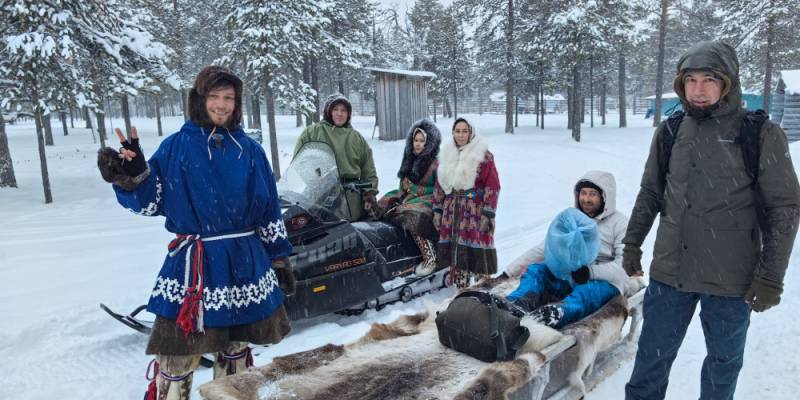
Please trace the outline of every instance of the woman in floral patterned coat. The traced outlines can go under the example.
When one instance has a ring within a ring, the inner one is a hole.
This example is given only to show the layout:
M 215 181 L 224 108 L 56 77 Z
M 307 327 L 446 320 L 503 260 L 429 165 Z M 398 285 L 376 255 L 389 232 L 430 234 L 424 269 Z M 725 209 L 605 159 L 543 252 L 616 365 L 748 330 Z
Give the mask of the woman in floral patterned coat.
M 407 136 L 404 154 L 398 176 L 400 184 L 398 189 L 389 192 L 380 199 L 378 208 L 383 215 L 382 219 L 401 227 L 411 234 L 420 249 L 423 261 L 416 267 L 415 273 L 420 276 L 432 273 L 436 268 L 436 251 L 433 243 L 440 237 L 433 224 L 432 202 L 436 178 L 437 160 L 441 139 L 438 128 L 429 119 L 422 119 L 412 125 Z
M 493 237 L 495 226 L 495 214 L 500 188 L 500 184 L 492 153 L 488 149 L 488 143 L 476 134 L 474 126 L 463 118 L 457 118 L 453 127 L 453 140 L 445 140 L 439 155 L 438 177 L 433 200 L 434 222 L 439 232 L 438 257 L 440 266 L 450 266 L 451 270 L 450 279 L 460 288 L 470 286 L 472 278 L 479 279 L 497 272 L 497 260 Z

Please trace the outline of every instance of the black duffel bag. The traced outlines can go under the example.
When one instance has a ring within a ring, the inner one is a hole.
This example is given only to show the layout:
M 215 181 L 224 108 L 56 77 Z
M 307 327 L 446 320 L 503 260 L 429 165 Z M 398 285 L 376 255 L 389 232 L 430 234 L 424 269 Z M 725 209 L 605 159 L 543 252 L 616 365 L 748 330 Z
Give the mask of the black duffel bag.
M 520 325 L 520 317 L 514 314 L 503 299 L 494 296 L 487 292 L 475 291 L 466 291 L 456 296 L 445 311 L 437 313 L 436 322 L 439 340 L 444 346 L 471 356 L 485 362 L 506 361 L 513 359 L 517 352 L 528 339 L 530 334 L 527 328 Z

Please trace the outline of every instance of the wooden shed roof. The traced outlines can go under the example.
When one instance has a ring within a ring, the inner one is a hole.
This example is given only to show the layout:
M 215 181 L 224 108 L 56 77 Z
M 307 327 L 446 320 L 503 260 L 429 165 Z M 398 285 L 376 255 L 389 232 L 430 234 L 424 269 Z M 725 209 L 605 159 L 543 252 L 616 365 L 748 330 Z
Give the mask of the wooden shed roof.
M 395 69 L 389 69 L 373 67 L 368 67 L 364 69 L 371 71 L 374 75 L 381 74 L 387 74 L 403 76 L 409 79 L 428 79 L 435 78 L 436 74 L 426 71 L 405 70 Z

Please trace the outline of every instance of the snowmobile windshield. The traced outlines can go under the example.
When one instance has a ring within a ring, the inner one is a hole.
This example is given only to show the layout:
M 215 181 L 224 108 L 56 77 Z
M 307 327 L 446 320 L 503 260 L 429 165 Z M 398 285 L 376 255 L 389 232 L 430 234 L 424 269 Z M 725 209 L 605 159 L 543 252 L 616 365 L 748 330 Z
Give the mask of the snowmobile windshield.
M 308 142 L 301 147 L 278 182 L 277 187 L 282 200 L 295 204 L 300 204 L 316 217 L 323 221 L 328 221 L 335 215 L 341 217 L 348 214 L 334 153 L 330 146 L 323 142 Z

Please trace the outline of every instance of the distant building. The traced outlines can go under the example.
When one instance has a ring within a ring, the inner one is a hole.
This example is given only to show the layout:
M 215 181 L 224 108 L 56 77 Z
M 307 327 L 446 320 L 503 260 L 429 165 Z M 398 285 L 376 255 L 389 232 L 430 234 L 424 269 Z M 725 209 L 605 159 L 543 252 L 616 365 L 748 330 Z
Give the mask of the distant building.
M 375 107 L 376 123 L 379 129 L 379 139 L 384 140 L 395 140 L 404 139 L 407 131 L 413 123 L 420 119 L 429 117 L 427 103 L 428 81 L 437 76 L 431 72 L 387 69 L 377 68 L 366 68 L 375 76 L 376 92 L 376 103 Z
M 783 128 L 789 140 L 800 140 L 800 69 L 796 70 L 786 70 L 779 73 L 778 85 L 776 87 L 776 92 L 773 97 L 773 103 L 771 107 L 771 118 Z

